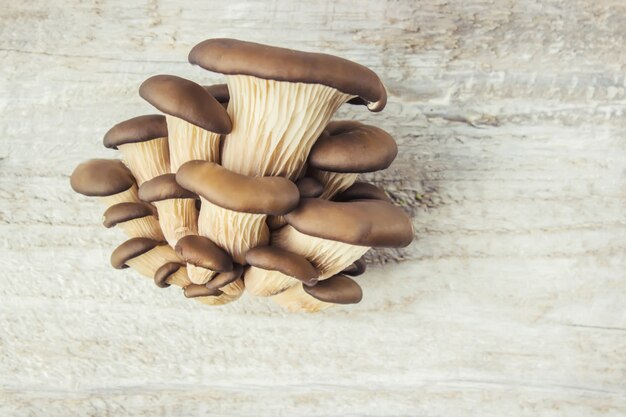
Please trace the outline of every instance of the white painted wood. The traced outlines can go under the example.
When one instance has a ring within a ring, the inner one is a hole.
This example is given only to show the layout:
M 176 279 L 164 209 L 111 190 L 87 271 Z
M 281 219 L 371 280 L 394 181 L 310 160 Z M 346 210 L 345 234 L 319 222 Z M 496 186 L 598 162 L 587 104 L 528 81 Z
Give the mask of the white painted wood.
M 267 1 L 39 1 L 3 2 L 0 8 L 0 271 L 0 416 L 181 416 L 204 415 L 233 416 L 626 416 L 626 180 L 626 30 L 626 4 L 621 0 L 322 1 L 318 2 Z M 221 35 L 341 55 L 372 67 L 384 80 L 390 91 L 389 105 L 381 115 L 350 106 L 340 115 L 375 123 L 393 133 L 401 149 L 391 170 L 370 176 L 413 214 L 418 239 L 406 250 L 373 252 L 370 261 L 388 263 L 374 268 L 361 280 L 367 296 L 362 304 L 314 315 L 287 315 L 265 302 L 247 297 L 236 304 L 213 310 L 184 300 L 175 289 L 162 291 L 130 272 L 113 271 L 108 264 L 109 251 L 123 239 L 121 233 L 100 227 L 101 206 L 70 191 L 67 177 L 75 165 L 86 158 L 115 156 L 99 144 L 103 133 L 117 121 L 152 110 L 135 94 L 140 81 L 155 73 L 174 73 L 207 83 L 220 78 L 186 64 L 186 53 L 197 41 Z

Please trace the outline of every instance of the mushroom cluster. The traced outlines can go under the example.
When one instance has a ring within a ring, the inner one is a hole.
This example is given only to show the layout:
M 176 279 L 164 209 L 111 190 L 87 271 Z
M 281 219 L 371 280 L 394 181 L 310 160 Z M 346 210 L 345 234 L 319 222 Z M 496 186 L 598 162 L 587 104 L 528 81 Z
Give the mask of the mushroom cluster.
M 365 272 L 364 254 L 372 247 L 406 247 L 413 239 L 412 223 L 406 214 L 393 204 L 382 188 L 358 180 L 358 174 L 386 169 L 398 154 L 394 139 L 382 129 L 354 121 L 330 121 L 334 113 L 344 103 L 366 106 L 370 111 L 379 112 L 386 106 L 386 90 L 376 74 L 362 65 L 330 55 L 304 52 L 230 39 L 210 39 L 197 44 L 189 53 L 189 62 L 225 76 L 226 84 L 206 86 L 172 75 L 155 75 L 140 85 L 139 94 L 162 114 L 138 116 L 115 125 L 104 135 L 103 146 L 120 151 L 121 159 L 93 159 L 79 165 L 71 175 L 71 187 L 82 195 L 97 197 L 105 204 L 104 227 L 118 227 L 130 238 L 112 251 L 111 262 L 116 269 L 131 268 L 163 288 L 173 285 L 181 287 L 185 296 L 209 305 L 222 305 L 236 300 L 246 291 L 255 296 L 267 297 L 288 310 L 314 312 L 339 304 L 359 303 L 363 295 L 360 285 L 352 278 Z

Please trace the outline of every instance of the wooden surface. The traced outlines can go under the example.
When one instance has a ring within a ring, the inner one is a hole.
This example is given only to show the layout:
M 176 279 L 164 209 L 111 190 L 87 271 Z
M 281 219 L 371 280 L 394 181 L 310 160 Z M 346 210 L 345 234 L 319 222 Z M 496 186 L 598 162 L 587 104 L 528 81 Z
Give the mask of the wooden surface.
M 0 415 L 5 416 L 266 416 L 626 416 L 626 75 L 626 5 L 623 0 L 488 1 L 290 1 L 9 1 L 3 0 L 0 9 L 0 317 Z M 124 239 L 120 232 L 100 226 L 101 206 L 70 191 L 68 176 L 76 164 L 88 158 L 116 156 L 100 145 L 103 133 L 117 121 L 153 110 L 136 95 L 139 82 L 155 73 L 172 73 L 209 83 L 221 78 L 186 64 L 187 51 L 201 39 L 226 36 L 336 54 L 366 64 L 378 72 L 390 91 L 389 105 L 382 114 L 370 114 L 363 108 L 345 107 L 338 116 L 376 123 L 393 134 L 400 146 L 399 158 L 388 171 L 368 177 L 386 188 L 413 216 L 417 239 L 407 250 L 372 252 L 370 272 L 361 280 L 366 295 L 363 304 L 315 315 L 288 315 L 266 302 L 248 297 L 236 304 L 213 310 L 187 301 L 175 289 L 161 290 L 130 272 L 114 271 L 108 264 L 109 251 Z

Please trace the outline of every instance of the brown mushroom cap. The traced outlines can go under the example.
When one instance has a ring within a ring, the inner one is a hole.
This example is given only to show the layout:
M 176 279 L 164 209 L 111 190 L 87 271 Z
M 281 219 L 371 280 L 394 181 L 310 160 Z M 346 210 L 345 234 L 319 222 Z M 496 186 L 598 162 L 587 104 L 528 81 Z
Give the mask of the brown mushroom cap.
M 88 196 L 97 196 L 102 197 L 114 195 L 127 190 L 135 184 L 135 180 L 129 169 L 120 160 L 106 159 L 92 159 L 78 165 L 73 172 L 70 178 L 70 183 L 73 190 L 78 193 Z
M 358 276 L 363 274 L 366 270 L 366 264 L 362 257 L 360 258 L 341 272 L 343 274 L 351 276 Z
M 372 71 L 364 66 L 345 59 L 326 54 L 305 52 L 231 39 L 208 39 L 194 46 L 189 55 L 189 62 L 215 72 L 234 75 L 248 75 L 271 80 L 320 84 L 332 87 L 346 94 L 355 95 L 364 99 L 370 111 L 380 111 L 385 107 L 387 98 L 386 91 L 379 77 Z
M 163 174 L 143 183 L 139 188 L 138 194 L 140 199 L 148 203 L 171 199 L 194 199 L 198 197 L 195 194 L 181 187 L 176 181 L 175 174 Z
M 103 225 L 107 228 L 113 227 L 120 223 L 149 216 L 156 216 L 156 211 L 153 206 L 145 203 L 127 202 L 120 203 L 110 206 L 104 213 Z
M 319 199 L 304 198 L 296 209 L 285 215 L 286 222 L 303 234 L 359 246 L 378 247 L 404 247 L 411 243 L 413 236 L 412 224 L 408 216 L 399 208 L 387 202 L 378 200 L 363 200 L 347 202 L 337 202 Z
M 158 287 L 162 288 L 166 288 L 171 285 L 167 283 L 167 279 L 173 274 L 179 270 L 183 265 L 179 263 L 173 262 L 168 262 L 163 265 L 156 270 L 154 276 L 154 282 Z
M 223 104 L 229 102 L 230 98 L 230 95 L 227 84 L 216 84 L 208 86 L 203 86 L 217 101 Z
M 283 215 L 296 207 L 299 199 L 299 192 L 295 184 L 286 178 L 278 177 L 254 177 L 238 174 L 212 162 L 195 160 L 187 162 L 181 166 L 176 174 L 176 181 L 183 187 L 196 193 L 212 203 L 223 208 L 239 212 L 274 215 Z
M 310 198 L 319 197 L 323 193 L 324 187 L 322 183 L 316 179 L 312 177 L 304 177 L 296 181 L 296 185 L 302 198 Z
M 304 291 L 313 297 L 321 301 L 337 304 L 354 304 L 361 301 L 363 295 L 361 287 L 352 279 L 342 274 L 338 274 L 324 280 L 319 281 L 317 285 L 311 287 L 303 286 Z
M 177 117 L 206 130 L 220 134 L 226 134 L 230 133 L 232 126 L 229 116 L 224 108 L 206 89 L 192 81 L 172 75 L 156 75 L 145 80 L 140 87 L 139 95 L 163 113 Z
M 387 195 L 384 190 L 372 184 L 364 182 L 355 182 L 353 185 L 334 197 L 335 202 L 336 201 L 369 200 L 370 199 L 391 202 L 391 199 Z
M 235 281 L 240 278 L 243 273 L 243 266 L 235 263 L 232 270 L 227 272 L 222 272 L 218 274 L 205 284 L 207 288 L 215 290 L 223 287 Z
M 298 254 L 273 246 L 259 246 L 249 250 L 246 254 L 246 262 L 252 266 L 262 269 L 281 272 L 283 274 L 297 279 L 310 286 L 316 284 L 319 274 L 316 268 L 304 257 Z
M 134 143 L 147 141 L 168 136 L 165 116 L 161 115 L 142 115 L 119 123 L 112 127 L 105 135 L 103 139 L 103 143 L 105 147 L 110 148 L 117 149 L 119 145 L 130 143 Z
M 232 271 L 233 267 L 233 263 L 231 258 L 228 254 L 209 239 L 203 236 L 193 235 L 187 235 L 178 240 L 175 247 L 176 252 L 184 261 L 193 265 L 219 272 L 225 272 Z
M 218 289 L 210 288 L 205 287 L 207 286 L 196 284 L 190 284 L 183 289 L 185 297 L 190 298 L 210 296 L 219 296 L 224 293 Z
M 117 269 L 121 269 L 128 268 L 127 261 L 137 257 L 149 251 L 159 245 L 165 244 L 166 243 L 156 241 L 148 238 L 137 237 L 135 238 L 131 238 L 120 245 L 112 252 L 110 260 L 113 267 Z
M 387 168 L 393 161 L 397 155 L 398 150 L 394 139 L 385 131 L 377 127 L 354 121 L 335 121 L 330 123 L 312 148 L 307 161 L 311 167 L 327 171 L 341 173 L 358 173 L 378 171 Z

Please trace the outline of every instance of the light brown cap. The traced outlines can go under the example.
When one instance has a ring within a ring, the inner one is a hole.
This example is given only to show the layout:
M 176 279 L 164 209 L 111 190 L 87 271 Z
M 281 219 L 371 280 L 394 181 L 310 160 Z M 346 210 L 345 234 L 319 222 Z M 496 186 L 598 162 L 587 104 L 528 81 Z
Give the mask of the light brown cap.
M 193 235 L 187 235 L 178 240 L 175 247 L 176 252 L 184 261 L 193 265 L 219 272 L 223 272 L 232 271 L 233 267 L 232 259 L 228 254 L 209 239 L 203 236 Z
M 148 203 L 171 199 L 195 199 L 198 197 L 193 193 L 180 186 L 176 181 L 175 174 L 169 173 L 171 174 L 163 174 L 143 183 L 139 188 L 138 194 L 140 199 Z
M 390 202 L 392 201 L 387 195 L 384 190 L 372 184 L 364 182 L 360 182 L 356 181 L 353 185 L 334 197 L 335 201 L 369 200 L 380 200 Z
M 103 139 L 103 143 L 105 147 L 110 148 L 117 149 L 119 145 L 131 143 L 143 142 L 168 136 L 165 116 L 161 115 L 142 115 L 119 123 L 112 127 L 105 135 Z
M 319 197 L 323 193 L 324 187 L 322 183 L 316 179 L 312 177 L 304 177 L 296 181 L 296 185 L 302 198 L 310 198 Z
M 162 288 L 166 288 L 170 286 L 167 280 L 170 276 L 179 270 L 183 265 L 179 263 L 173 262 L 168 262 L 163 265 L 156 270 L 154 276 L 154 282 L 158 287 Z
M 297 279 L 309 286 L 317 283 L 319 274 L 316 268 L 304 257 L 298 254 L 273 246 L 259 246 L 249 250 L 246 254 L 246 262 L 252 266 L 262 269 L 281 272 L 283 274 Z
M 190 298 L 210 296 L 219 296 L 224 293 L 218 289 L 208 288 L 206 286 L 197 284 L 190 284 L 183 289 L 185 297 Z
M 358 276 L 363 274 L 366 270 L 366 264 L 362 257 L 360 258 L 341 272 L 343 274 L 351 276 Z
M 378 200 L 363 200 L 347 202 L 337 202 L 319 199 L 306 198 L 301 200 L 298 208 L 285 215 L 286 222 L 303 234 L 359 246 L 376 247 L 404 247 L 411 243 L 413 236 L 412 224 L 408 216 L 399 208 L 387 202 Z
M 311 167 L 326 171 L 341 173 L 358 173 L 378 171 L 387 168 L 393 161 L 397 155 L 398 150 L 394 139 L 385 131 L 377 127 L 354 121 L 335 121 L 328 124 L 324 132 L 319 138 L 311 150 L 307 162 Z
M 316 286 L 308 287 L 303 285 L 304 291 L 313 297 L 321 301 L 337 304 L 355 304 L 361 301 L 363 295 L 361 287 L 353 279 L 341 274 L 337 274 L 327 279 L 319 281 Z
M 104 213 L 103 224 L 107 229 L 115 226 L 120 223 L 149 216 L 156 216 L 156 211 L 154 207 L 149 204 L 138 202 L 124 202 L 110 206 Z
M 294 183 L 284 177 L 254 177 L 238 174 L 212 162 L 195 160 L 186 162 L 181 166 L 176 174 L 176 181 L 183 187 L 196 193 L 212 203 L 224 208 L 239 212 L 274 215 L 283 215 L 296 207 L 299 199 L 299 191 Z
M 128 268 L 127 261 L 142 255 L 157 246 L 165 244 L 164 242 L 159 242 L 148 238 L 136 237 L 137 238 L 132 238 L 119 245 L 113 252 L 111 256 L 111 263 L 114 268 L 119 269 Z
M 218 274 L 205 284 L 206 287 L 214 290 L 219 289 L 235 281 L 240 278 L 243 273 L 243 266 L 239 264 L 235 263 L 233 267 L 232 271 L 227 272 L 223 272 Z
M 156 75 L 145 80 L 140 87 L 139 95 L 159 110 L 166 114 L 177 117 L 206 130 L 220 134 L 229 134 L 232 128 L 232 123 L 224 107 L 202 86 L 192 81 L 172 75 Z
M 213 84 L 215 85 L 203 86 L 218 102 L 222 103 L 228 103 L 230 99 L 230 95 L 227 84 Z
M 379 77 L 371 70 L 364 66 L 348 60 L 327 54 L 304 52 L 232 39 L 208 39 L 194 46 L 189 55 L 189 62 L 215 72 L 234 75 L 239 74 L 280 81 L 297 82 L 330 86 L 344 93 L 361 97 L 367 104 L 368 110 L 379 111 L 385 107 L 387 98 L 386 91 Z
M 97 196 L 101 197 L 108 196 L 120 193 L 129 189 L 135 184 L 135 180 L 130 171 L 121 161 L 110 159 L 92 159 L 78 165 L 70 176 L 70 185 L 75 192 L 88 196 Z

